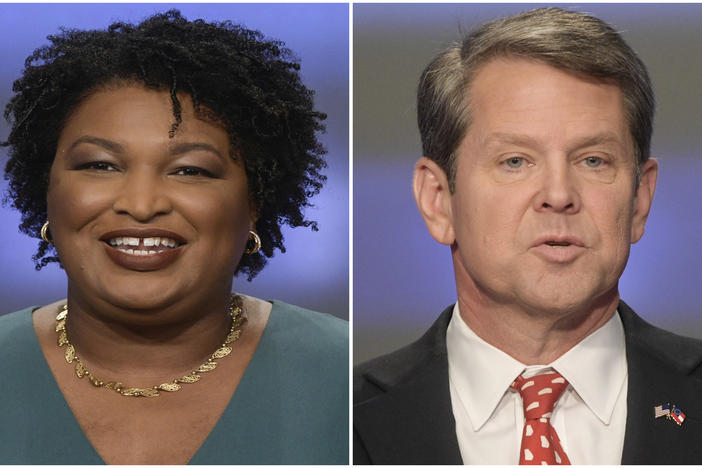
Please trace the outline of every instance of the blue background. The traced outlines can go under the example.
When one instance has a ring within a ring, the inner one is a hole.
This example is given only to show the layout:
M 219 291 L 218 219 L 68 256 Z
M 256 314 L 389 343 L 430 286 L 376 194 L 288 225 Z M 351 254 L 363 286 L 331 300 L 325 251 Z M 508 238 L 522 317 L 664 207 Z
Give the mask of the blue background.
M 354 11 L 354 359 L 359 362 L 416 339 L 456 297 L 450 250 L 431 239 L 416 208 L 411 191 L 413 165 L 422 154 L 416 123 L 415 92 L 421 71 L 437 53 L 480 22 L 545 5 L 521 4 L 355 4 Z M 702 231 L 702 157 L 702 4 L 570 4 L 562 7 L 591 13 L 612 24 L 639 54 L 650 70 L 658 103 L 652 153 L 661 163 L 658 186 L 644 239 L 632 247 L 630 259 L 620 283 L 621 296 L 649 322 L 686 335 L 702 337 L 702 307 L 698 290 L 702 276 L 702 251 L 699 244 Z
M 230 20 L 251 29 L 260 30 L 269 38 L 282 40 L 300 59 L 303 82 L 316 92 L 315 106 L 328 114 L 327 131 L 321 138 L 328 151 L 326 173 L 328 180 L 323 190 L 313 201 L 316 206 L 307 210 L 308 217 L 318 221 L 320 230 L 315 232 L 302 228 L 284 230 L 287 252 L 275 255 L 261 273 L 250 283 L 243 278 L 235 278 L 234 290 L 266 299 L 278 299 L 305 307 L 348 318 L 348 167 L 348 74 L 348 6 L 343 4 L 0 4 L 0 103 L 3 109 L 10 97 L 12 82 L 20 76 L 24 60 L 34 49 L 47 43 L 46 36 L 57 32 L 60 26 L 82 29 L 104 28 L 116 20 L 137 22 L 155 13 L 176 7 L 190 20 L 201 18 L 210 21 Z M 4 206 L 0 212 L 0 313 L 6 313 L 30 305 L 41 305 L 65 297 L 66 281 L 64 271 L 54 264 L 36 273 L 31 258 L 38 242 L 18 232 L 19 214 Z M 4 119 L 0 125 L 0 139 L 6 139 L 9 130 Z M 0 150 L 0 164 L 3 168 L 7 159 L 5 152 Z M 7 184 L 3 179 L 0 188 L 4 192 Z

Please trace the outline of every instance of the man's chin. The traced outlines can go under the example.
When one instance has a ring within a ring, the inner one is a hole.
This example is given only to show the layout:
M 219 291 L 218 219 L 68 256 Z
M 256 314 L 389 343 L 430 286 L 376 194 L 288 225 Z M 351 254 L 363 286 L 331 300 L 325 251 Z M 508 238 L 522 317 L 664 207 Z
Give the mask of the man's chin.
M 589 314 L 598 309 L 607 308 L 618 301 L 618 295 L 616 286 L 604 293 L 600 290 L 591 288 L 576 290 L 569 288 L 541 288 L 537 290 L 526 291 L 523 295 L 519 294 L 519 303 L 523 304 L 525 311 L 533 315 L 564 316 L 571 316 L 581 314 Z

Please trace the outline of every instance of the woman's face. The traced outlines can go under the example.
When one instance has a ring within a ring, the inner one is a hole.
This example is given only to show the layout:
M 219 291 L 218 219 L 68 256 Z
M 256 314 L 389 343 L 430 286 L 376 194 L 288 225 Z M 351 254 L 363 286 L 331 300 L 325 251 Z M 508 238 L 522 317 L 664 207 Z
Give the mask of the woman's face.
M 168 136 L 174 120 L 169 92 L 146 89 L 138 85 L 116 85 L 95 92 L 82 102 L 69 117 L 59 139 L 47 196 L 50 232 L 69 279 L 69 291 L 89 300 L 127 309 L 159 309 L 184 299 L 207 295 L 230 287 L 233 274 L 244 250 L 255 215 L 249 200 L 246 174 L 240 159 L 231 159 L 228 133 L 222 128 L 196 118 L 189 96 L 178 96 L 182 106 L 182 121 L 173 139 Z

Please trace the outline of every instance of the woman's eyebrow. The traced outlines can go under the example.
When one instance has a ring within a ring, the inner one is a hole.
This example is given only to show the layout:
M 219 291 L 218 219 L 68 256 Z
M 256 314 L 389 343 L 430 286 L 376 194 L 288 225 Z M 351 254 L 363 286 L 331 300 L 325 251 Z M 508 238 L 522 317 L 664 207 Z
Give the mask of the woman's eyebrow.
M 69 151 L 71 150 L 80 144 L 84 143 L 93 144 L 104 148 L 109 151 L 113 153 L 124 153 L 125 151 L 123 146 L 116 142 L 102 138 L 88 135 L 85 135 L 78 138 L 72 143 L 68 149 Z
M 204 142 L 185 142 L 181 143 L 168 144 L 168 155 L 178 155 L 193 151 L 207 151 L 212 153 L 221 158 L 223 157 L 220 151 L 212 145 Z M 113 153 L 122 154 L 126 152 L 124 146 L 116 142 L 102 138 L 88 135 L 85 135 L 78 138 L 72 143 L 68 149 L 71 150 L 77 146 L 85 143 L 99 146 Z
M 169 145 L 168 153 L 171 155 L 177 155 L 186 153 L 192 151 L 207 151 L 213 153 L 218 157 L 223 158 L 223 156 L 219 150 L 212 145 L 202 142 L 185 142 L 181 143 L 175 143 Z

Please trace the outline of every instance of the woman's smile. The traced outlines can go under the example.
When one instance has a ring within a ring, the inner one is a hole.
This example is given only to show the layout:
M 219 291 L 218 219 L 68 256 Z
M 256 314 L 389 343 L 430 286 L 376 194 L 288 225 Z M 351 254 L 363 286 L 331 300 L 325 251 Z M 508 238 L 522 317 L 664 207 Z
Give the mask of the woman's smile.
M 107 256 L 117 265 L 128 270 L 145 271 L 158 270 L 169 267 L 180 257 L 184 247 L 187 243 L 184 238 L 175 232 L 159 229 L 122 229 L 108 232 L 101 237 Z

